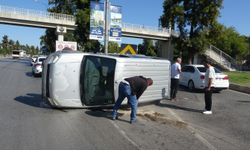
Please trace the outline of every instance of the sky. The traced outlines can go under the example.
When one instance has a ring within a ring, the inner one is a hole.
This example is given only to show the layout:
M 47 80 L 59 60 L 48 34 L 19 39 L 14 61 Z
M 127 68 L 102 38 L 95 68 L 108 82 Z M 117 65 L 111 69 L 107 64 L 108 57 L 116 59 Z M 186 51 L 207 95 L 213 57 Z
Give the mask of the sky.
M 162 14 L 163 10 L 162 5 L 164 0 L 110 0 L 111 4 L 121 6 L 122 8 L 122 21 L 126 23 L 145 25 L 146 26 L 158 27 L 158 19 Z M 250 4 L 250 0 L 239 0 L 235 1 L 231 0 L 224 0 L 223 7 L 220 12 L 221 12 L 219 22 L 223 24 L 228 27 L 233 27 L 242 35 L 250 36 L 250 10 L 249 8 Z M 45 29 L 7 25 L 0 24 L 0 40 L 4 35 L 8 35 L 9 39 L 16 41 L 18 39 L 21 44 L 27 44 L 36 46 L 40 46 L 40 36 L 44 34 Z M 46 11 L 47 5 L 48 0 L 0 0 L 0 5 L 22 8 L 39 10 Z M 122 38 L 123 43 L 137 44 L 142 42 L 142 39 L 126 38 Z

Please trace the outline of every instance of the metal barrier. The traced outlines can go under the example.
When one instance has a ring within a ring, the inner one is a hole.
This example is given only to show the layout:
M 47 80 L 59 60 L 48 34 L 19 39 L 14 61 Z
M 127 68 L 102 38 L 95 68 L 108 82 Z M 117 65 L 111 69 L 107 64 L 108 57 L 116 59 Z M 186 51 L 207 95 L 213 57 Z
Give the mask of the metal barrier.
M 5 22 L 9 22 L 14 21 L 16 24 L 16 22 L 20 22 L 29 25 L 33 25 L 45 27 L 51 27 L 51 26 L 55 27 L 59 25 L 65 26 L 69 29 L 74 30 L 76 25 L 76 20 L 75 16 L 71 15 L 41 11 L 12 7 L 0 5 L 0 18 L 2 18 Z M 149 37 L 157 39 L 161 39 L 166 40 L 172 36 L 179 36 L 178 32 L 164 28 L 160 28 L 141 25 L 135 24 L 126 23 L 122 23 L 122 32 L 127 33 L 133 36 L 138 37 Z
M 64 23 L 65 24 L 74 25 L 75 23 L 75 17 L 72 15 L 63 14 L 57 13 L 53 13 L 42 11 L 33 10 L 29 9 L 18 8 L 6 6 L 1 6 L 0 4 L 0 16 L 2 17 L 9 18 L 13 18 L 31 20 L 37 20 L 46 22 L 50 21 L 51 22 L 57 22 L 59 21 Z
M 40 25 L 40 23 L 48 23 L 56 25 L 64 25 L 69 27 L 73 26 L 72 30 L 76 26 L 75 21 L 76 20 L 74 16 L 65 14 L 56 13 L 27 9 L 12 7 L 0 5 L 0 17 L 7 19 L 26 21 L 36 22 L 36 24 Z M 153 27 L 149 26 L 139 25 L 127 23 L 123 23 L 122 25 L 122 29 L 124 32 L 128 32 L 137 34 L 141 34 L 149 36 L 158 37 L 168 38 L 171 36 L 178 36 L 179 34 L 175 31 L 164 28 Z
M 227 54 L 221 50 L 216 47 L 212 45 L 211 46 L 210 44 L 209 49 L 206 53 L 208 56 L 216 61 L 220 64 L 230 69 L 231 70 L 237 70 L 235 69 L 239 70 L 240 69 L 238 63 L 237 65 L 237 61 Z
M 170 34 L 170 31 L 168 30 L 166 30 L 154 27 L 141 25 L 137 24 L 123 23 L 122 22 L 122 27 L 125 31 L 129 30 L 132 31 L 136 31 L 142 33 L 142 32 L 154 34 L 154 33 L 157 34 L 161 33 L 162 34 Z

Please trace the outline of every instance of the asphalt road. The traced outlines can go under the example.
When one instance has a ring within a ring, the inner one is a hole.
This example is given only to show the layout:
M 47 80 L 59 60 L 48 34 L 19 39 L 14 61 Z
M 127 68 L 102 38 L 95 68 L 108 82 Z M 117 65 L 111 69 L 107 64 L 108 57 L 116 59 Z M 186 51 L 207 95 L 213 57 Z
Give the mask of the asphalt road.
M 88 150 L 114 150 L 118 149 L 125 150 L 141 149 L 152 150 L 160 149 L 164 150 L 169 149 L 197 149 L 201 150 L 222 149 L 249 149 L 250 133 L 250 129 L 249 125 L 250 121 L 250 96 L 229 90 L 214 94 L 213 109 L 213 115 L 207 116 L 200 113 L 204 107 L 203 93 L 191 93 L 183 89 L 178 93 L 178 101 L 174 102 L 163 100 L 156 104 L 139 107 L 138 116 L 138 122 L 134 125 L 129 124 L 129 110 L 124 109 L 120 111 L 120 119 L 116 121 L 110 120 L 111 110 L 68 109 L 53 109 L 45 102 L 41 98 L 41 78 L 34 78 L 31 73 L 31 67 L 28 60 L 16 60 L 5 58 L 0 59 L 0 150 L 51 150 L 71 150 L 85 149 Z

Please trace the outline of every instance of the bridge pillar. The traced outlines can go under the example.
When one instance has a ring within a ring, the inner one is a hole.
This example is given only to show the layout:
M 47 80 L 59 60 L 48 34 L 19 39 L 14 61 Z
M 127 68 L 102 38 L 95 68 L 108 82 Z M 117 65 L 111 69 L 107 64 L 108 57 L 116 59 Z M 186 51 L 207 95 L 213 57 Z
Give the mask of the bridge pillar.
M 172 44 L 171 40 L 167 40 L 169 41 L 159 41 L 158 56 L 164 58 L 168 59 L 169 61 L 173 62 L 174 45 Z
M 66 27 L 58 26 L 57 25 L 56 32 L 56 33 L 58 37 L 58 41 L 64 41 L 64 34 L 68 33 L 67 32 L 67 28 Z

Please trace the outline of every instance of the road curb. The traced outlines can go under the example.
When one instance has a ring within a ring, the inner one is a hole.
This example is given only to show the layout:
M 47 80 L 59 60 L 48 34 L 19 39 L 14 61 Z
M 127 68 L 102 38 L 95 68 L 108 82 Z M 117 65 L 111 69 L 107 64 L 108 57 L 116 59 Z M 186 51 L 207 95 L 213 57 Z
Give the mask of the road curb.
M 230 84 L 229 89 L 241 92 L 245 93 L 250 94 L 250 88 L 248 87 L 242 86 L 235 84 Z

